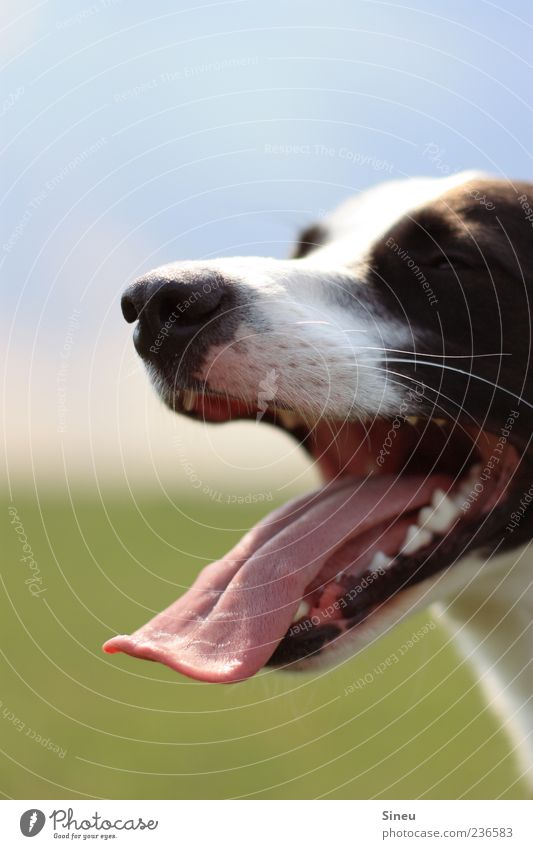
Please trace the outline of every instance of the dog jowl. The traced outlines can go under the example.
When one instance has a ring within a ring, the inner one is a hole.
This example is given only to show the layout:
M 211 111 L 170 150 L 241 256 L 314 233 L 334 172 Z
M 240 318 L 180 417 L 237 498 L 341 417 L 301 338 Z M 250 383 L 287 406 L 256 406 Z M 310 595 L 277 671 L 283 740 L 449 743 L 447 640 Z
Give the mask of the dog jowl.
M 440 179 L 419 178 L 383 184 L 349 201 L 302 234 L 291 260 L 248 257 L 168 264 L 135 281 L 122 296 L 124 318 L 135 325 L 134 344 L 159 395 L 175 413 L 214 424 L 245 418 L 290 432 L 321 470 L 323 486 L 275 510 L 250 531 L 233 550 L 201 572 L 191 589 L 132 635 L 110 638 L 104 649 L 158 661 L 202 681 L 233 682 L 248 678 L 266 665 L 308 669 L 346 657 L 410 613 L 438 599 L 470 590 L 473 565 L 482 563 L 483 581 L 496 581 L 501 555 L 527 543 L 533 532 L 533 510 L 510 532 L 505 528 L 531 483 L 530 440 L 533 426 L 530 357 L 533 231 L 519 197 L 533 198 L 533 188 L 470 172 Z

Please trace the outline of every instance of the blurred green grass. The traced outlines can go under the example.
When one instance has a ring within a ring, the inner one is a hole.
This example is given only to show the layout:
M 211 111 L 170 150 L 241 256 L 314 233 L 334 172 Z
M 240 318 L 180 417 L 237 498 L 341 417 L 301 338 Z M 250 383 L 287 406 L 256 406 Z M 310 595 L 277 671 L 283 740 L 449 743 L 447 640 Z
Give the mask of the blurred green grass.
M 200 567 L 229 548 L 251 524 L 266 512 L 265 504 L 236 506 L 184 497 L 146 497 L 135 502 L 131 494 L 75 492 L 71 496 L 25 490 L 5 501 L 2 575 L 0 721 L 3 794 L 15 798 L 318 798 L 527 798 L 506 739 L 486 707 L 471 672 L 448 643 L 448 636 L 438 626 L 375 681 L 346 695 L 344 690 L 396 651 L 415 629 L 430 621 L 429 613 L 422 613 L 348 663 L 316 675 L 265 672 L 240 685 L 218 686 L 193 682 L 160 665 L 101 653 L 100 644 L 113 633 L 133 630 L 189 586 Z M 34 599 L 24 582 L 29 573 L 8 513 L 9 503 L 15 505 L 41 571 L 46 592 Z M 67 752 L 63 758 L 36 742 L 28 727 Z

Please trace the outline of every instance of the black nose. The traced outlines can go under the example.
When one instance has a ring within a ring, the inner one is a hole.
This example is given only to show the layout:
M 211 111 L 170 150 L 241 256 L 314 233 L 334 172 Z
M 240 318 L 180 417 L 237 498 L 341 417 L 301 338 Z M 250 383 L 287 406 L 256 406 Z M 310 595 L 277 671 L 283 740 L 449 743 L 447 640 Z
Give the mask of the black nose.
M 166 350 L 173 354 L 182 352 L 205 324 L 209 323 L 222 312 L 223 302 L 230 287 L 221 275 L 211 272 L 192 277 L 184 274 L 184 278 L 169 278 L 151 274 L 137 280 L 126 289 L 122 297 L 121 306 L 125 320 L 129 323 L 138 322 L 134 335 L 134 344 L 139 354 L 146 358 Z

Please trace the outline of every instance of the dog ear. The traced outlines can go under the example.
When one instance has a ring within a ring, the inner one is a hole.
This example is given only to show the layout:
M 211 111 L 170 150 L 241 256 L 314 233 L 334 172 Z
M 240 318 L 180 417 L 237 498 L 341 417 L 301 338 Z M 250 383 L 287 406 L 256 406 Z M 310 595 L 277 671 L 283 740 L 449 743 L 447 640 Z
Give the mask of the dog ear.
M 529 223 L 532 229 L 532 236 L 533 234 L 533 183 L 529 182 L 521 182 L 518 188 L 519 193 L 517 199 L 519 204 L 525 221 Z
M 296 245 L 291 255 L 290 259 L 299 259 L 306 256 L 316 249 L 324 245 L 326 240 L 326 230 L 321 225 L 315 224 L 304 229 L 300 234 Z

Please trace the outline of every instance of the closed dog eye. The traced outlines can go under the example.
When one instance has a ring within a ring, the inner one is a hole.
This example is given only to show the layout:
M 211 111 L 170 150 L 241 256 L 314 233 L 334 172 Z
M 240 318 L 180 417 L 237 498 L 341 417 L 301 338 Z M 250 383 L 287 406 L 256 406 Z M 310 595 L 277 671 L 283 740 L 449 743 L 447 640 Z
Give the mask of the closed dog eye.
M 475 266 L 473 261 L 462 256 L 454 254 L 446 254 L 428 260 L 423 264 L 432 269 L 438 271 L 446 271 L 453 270 L 457 271 L 468 270 L 474 270 Z

